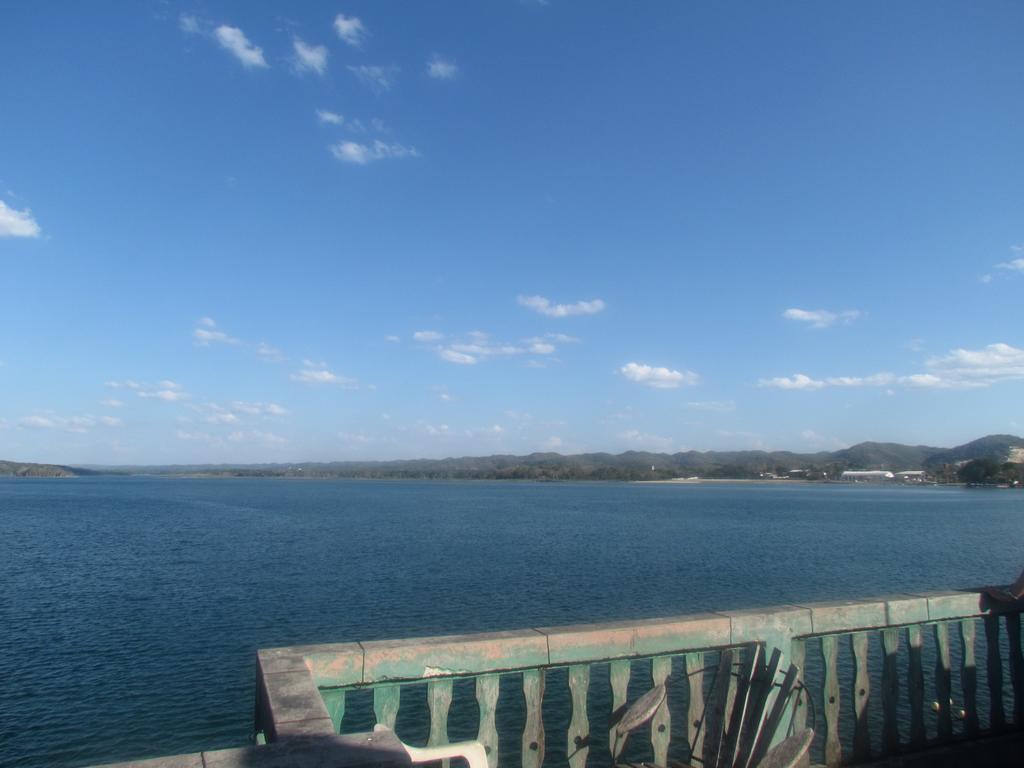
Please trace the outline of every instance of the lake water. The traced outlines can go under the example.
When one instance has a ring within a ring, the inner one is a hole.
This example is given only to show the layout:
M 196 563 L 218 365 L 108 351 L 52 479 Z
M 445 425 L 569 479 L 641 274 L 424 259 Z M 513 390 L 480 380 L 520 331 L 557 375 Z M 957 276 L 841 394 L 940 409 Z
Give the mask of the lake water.
M 0 479 L 0 766 L 72 766 L 246 744 L 251 732 L 256 648 L 286 645 L 517 628 L 1008 582 L 1024 563 L 1024 493 L 965 489 L 741 484 L 683 485 L 119 478 Z

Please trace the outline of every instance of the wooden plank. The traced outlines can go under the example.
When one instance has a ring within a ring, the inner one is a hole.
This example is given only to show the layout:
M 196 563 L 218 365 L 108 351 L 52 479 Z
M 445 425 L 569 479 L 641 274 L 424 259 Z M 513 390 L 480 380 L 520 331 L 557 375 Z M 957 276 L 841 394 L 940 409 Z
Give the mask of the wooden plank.
M 791 703 L 791 697 L 800 671 L 796 666 L 791 664 L 786 673 L 772 707 L 760 730 L 750 760 L 750 765 L 757 766 L 761 764 L 773 742 L 777 741 L 781 743 L 784 739 L 784 734 L 780 733 L 780 728 L 783 724 Z
M 477 677 L 475 691 L 479 709 L 479 723 L 477 740 L 483 745 L 487 755 L 489 768 L 498 768 L 499 744 L 495 719 L 495 715 L 499 692 L 500 675 L 494 674 L 488 674 Z
M 966 735 L 970 737 L 976 737 L 980 730 L 977 706 L 977 673 L 975 653 L 975 619 L 966 619 L 959 622 L 959 627 L 961 642 L 961 685 L 964 708 L 964 726 Z
M 521 751 L 523 768 L 541 768 L 544 760 L 545 748 L 545 736 L 542 709 L 546 679 L 546 671 L 541 669 L 523 671 L 523 688 L 526 705 L 526 717 L 523 734 Z
M 654 762 L 659 765 L 668 765 L 668 753 L 671 737 L 671 717 L 667 695 L 656 711 L 651 721 L 651 740 L 654 753 Z M 652 659 L 652 679 L 655 686 L 666 682 L 672 670 L 672 656 L 662 656 Z
M 586 763 L 589 750 L 589 738 L 590 730 L 587 709 L 587 697 L 590 679 L 590 665 L 570 665 L 568 672 L 568 681 L 571 697 L 571 718 L 567 735 L 567 748 L 568 760 L 570 768 L 586 768 Z
M 771 657 L 767 665 L 760 663 L 755 667 L 756 677 L 752 684 L 742 735 L 734 764 L 741 767 L 756 761 L 752 756 L 759 741 L 759 737 L 765 717 L 765 711 L 773 692 L 775 678 L 783 655 L 779 648 L 773 648 Z
M 854 663 L 854 675 L 852 696 L 854 716 L 854 728 L 853 749 L 854 761 L 866 761 L 870 756 L 871 748 L 868 715 L 870 699 L 870 678 L 868 668 L 868 632 L 858 632 L 850 635 L 850 642 Z
M 936 699 L 934 707 L 937 713 L 937 737 L 939 742 L 948 742 L 952 737 L 951 698 L 951 666 L 948 625 L 944 622 L 933 625 L 936 645 L 935 685 Z
M 761 645 L 755 644 L 746 649 L 746 655 L 739 668 L 734 702 L 731 708 L 723 742 L 718 759 L 719 765 L 732 766 L 739 744 L 740 737 L 743 732 L 751 696 L 751 687 L 756 675 L 759 680 L 763 678 Z
M 798 697 L 793 717 L 793 724 L 794 732 L 801 732 L 806 726 L 808 712 L 807 692 L 802 689 L 804 678 L 804 672 L 806 664 L 806 642 L 802 639 L 793 639 L 791 649 L 791 661 L 799 670 L 798 685 Z
M 616 735 L 616 727 L 622 715 L 626 710 L 627 692 L 631 671 L 631 663 L 627 660 L 615 660 L 609 664 L 609 674 L 612 693 L 612 714 L 609 721 L 610 725 L 609 732 L 609 750 L 614 760 L 618 759 L 625 742 Z
M 704 653 L 689 653 L 684 656 L 684 668 L 687 679 L 688 690 L 687 723 L 688 741 L 690 749 L 689 761 L 693 762 L 696 756 L 703 756 L 705 706 L 703 685 L 704 677 Z
M 326 689 L 320 691 L 323 700 L 332 721 L 335 732 L 340 733 L 341 723 L 344 717 L 346 698 L 346 693 L 345 689 Z
M 711 691 L 711 700 L 708 704 L 704 717 L 703 765 L 708 768 L 718 765 L 718 757 L 722 744 L 727 713 L 728 696 L 732 677 L 733 649 L 721 650 L 718 667 Z
M 427 697 L 430 716 L 430 728 L 427 745 L 431 746 L 444 745 L 450 743 L 447 729 L 449 712 L 452 700 L 453 686 L 452 678 L 430 680 L 427 685 Z M 442 760 L 443 768 L 449 768 L 450 760 Z
M 1009 667 L 1014 698 L 1014 723 L 1019 729 L 1024 721 L 1024 657 L 1021 646 L 1021 635 L 1020 614 L 1005 614 L 1009 655 Z
M 890 756 L 899 752 L 900 740 L 898 717 L 899 687 L 898 655 L 899 645 L 899 634 L 897 629 L 886 629 L 881 632 L 883 651 L 882 697 L 883 703 L 883 736 L 882 741 L 883 751 Z
M 400 685 L 384 685 L 374 688 L 373 693 L 374 699 L 373 703 L 376 723 L 394 730 L 400 703 Z
M 997 615 L 990 614 L 983 617 L 986 639 L 986 647 L 987 679 L 990 696 L 990 713 L 989 728 L 994 733 L 1001 733 L 1005 728 L 1005 715 L 1003 697 L 1002 665 L 999 646 L 999 621 Z
M 824 665 L 824 681 L 823 688 L 825 732 L 825 764 L 831 768 L 842 764 L 842 750 L 839 731 L 840 697 L 839 693 L 838 660 L 838 648 L 836 636 L 828 635 L 821 638 L 821 649 Z
M 924 681 L 922 655 L 922 642 L 921 627 L 917 625 L 907 626 L 908 651 L 908 698 L 910 705 L 910 745 L 914 748 L 922 748 L 925 743 L 924 704 Z

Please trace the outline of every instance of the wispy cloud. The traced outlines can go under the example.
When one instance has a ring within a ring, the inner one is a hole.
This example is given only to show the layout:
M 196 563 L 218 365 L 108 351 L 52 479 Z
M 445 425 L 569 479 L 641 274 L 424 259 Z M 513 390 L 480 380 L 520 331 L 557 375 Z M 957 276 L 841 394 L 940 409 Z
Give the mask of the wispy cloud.
M 784 318 L 806 323 L 815 328 L 826 328 L 838 323 L 849 324 L 861 316 L 861 312 L 857 310 L 847 310 L 839 312 L 834 312 L 826 310 L 806 310 L 795 308 L 785 309 L 782 314 Z
M 122 420 L 115 417 L 86 415 L 63 417 L 49 411 L 41 414 L 32 415 L 21 418 L 18 423 L 23 428 L 56 430 L 72 433 L 87 433 L 96 426 L 117 427 L 124 425 Z
M 116 408 L 121 407 L 125 404 L 121 400 L 112 398 L 108 398 L 100 401 L 100 404 L 109 407 Z
M 674 440 L 671 438 L 643 432 L 636 430 L 629 430 L 620 434 L 619 438 L 627 444 L 632 449 L 659 452 L 667 452 L 672 450 L 674 445 Z
M 264 342 L 261 342 L 256 345 L 255 350 L 258 357 L 265 362 L 272 362 L 279 363 L 288 360 L 281 350 Z
M 182 13 L 179 17 L 179 29 L 186 34 L 200 34 L 202 30 L 201 24 L 197 17 L 191 14 Z
M 334 20 L 334 28 L 339 38 L 348 45 L 357 48 L 362 47 L 369 33 L 362 21 L 357 17 L 347 17 L 343 14 L 339 13 Z
M 437 54 L 433 54 L 427 63 L 427 72 L 428 76 L 434 79 L 445 80 L 450 80 L 457 77 L 459 70 L 455 61 L 443 57 Z
M 538 295 L 529 296 L 521 295 L 516 298 L 520 305 L 531 309 L 545 316 L 559 318 L 571 316 L 595 314 L 605 309 L 605 303 L 600 299 L 585 301 L 579 301 L 569 304 L 557 304 L 546 298 Z
M 652 388 L 663 389 L 677 388 L 684 385 L 696 385 L 699 380 L 699 375 L 691 371 L 681 371 L 670 369 L 666 367 L 656 367 L 634 362 L 630 362 L 620 368 L 618 373 L 630 380 Z
M 693 401 L 686 404 L 687 409 L 696 411 L 713 412 L 731 412 L 736 410 L 736 404 L 731 401 Z
M 327 124 L 336 125 L 340 126 L 345 124 L 345 119 L 341 114 L 326 110 L 317 109 L 316 114 L 320 123 Z
M 156 385 L 139 386 L 133 387 L 140 398 L 147 399 L 155 399 L 170 402 L 178 402 L 187 400 L 191 397 L 188 393 L 184 392 L 181 385 L 171 380 L 163 380 Z
M 388 91 L 393 87 L 394 81 L 399 69 L 393 66 L 365 65 L 349 65 L 348 70 L 366 87 L 378 94 Z
M 330 146 L 330 150 L 334 157 L 342 162 L 360 165 L 366 165 L 372 162 L 384 159 L 396 159 L 412 157 L 418 157 L 419 153 L 415 148 L 395 143 L 391 144 L 378 140 L 376 140 L 370 144 L 364 144 L 352 141 L 343 141 Z
M 247 68 L 265 68 L 269 66 L 264 57 L 262 48 L 251 43 L 240 28 L 227 25 L 222 25 L 215 28 L 214 35 L 219 44 L 238 59 Z
M 945 355 L 933 357 L 926 361 L 927 371 L 904 375 L 882 372 L 866 376 L 837 376 L 815 379 L 800 372 L 788 377 L 762 378 L 757 386 L 789 390 L 815 390 L 827 387 L 847 388 L 864 387 L 888 387 L 896 385 L 913 388 L 954 389 L 985 388 L 1004 381 L 1024 379 L 1024 350 L 1004 343 L 995 343 L 976 350 L 956 348 Z
M 210 317 L 205 317 L 197 321 L 197 326 L 192 333 L 196 346 L 208 346 L 213 343 L 220 343 L 232 345 L 237 345 L 242 344 L 240 340 L 227 334 L 221 330 L 217 329 L 216 323 Z
M 439 341 L 445 337 L 439 332 L 431 330 L 420 330 L 413 333 L 413 340 L 426 343 Z
M 557 352 L 557 347 L 553 340 L 559 335 L 527 338 L 515 343 L 502 342 L 491 339 L 488 334 L 480 331 L 472 331 L 460 339 L 452 339 L 432 348 L 442 360 L 461 365 L 472 365 L 491 358 L 529 355 L 550 356 Z M 419 331 L 413 334 L 413 338 L 422 343 L 440 342 L 446 338 L 436 331 Z
M 294 66 L 296 71 L 301 73 L 308 72 L 314 72 L 319 75 L 326 73 L 328 58 L 328 49 L 324 45 L 317 46 L 307 44 L 296 36 L 293 41 L 294 55 L 295 53 Z
M 342 386 L 343 388 L 352 389 L 356 388 L 358 384 L 357 380 L 337 374 L 328 369 L 326 363 L 307 360 L 302 361 L 302 368 L 298 371 L 291 374 L 290 378 L 295 381 L 311 385 L 320 385 L 325 384 Z
M 39 237 L 41 229 L 28 208 L 20 211 L 9 207 L 0 199 L 0 237 L 35 238 Z

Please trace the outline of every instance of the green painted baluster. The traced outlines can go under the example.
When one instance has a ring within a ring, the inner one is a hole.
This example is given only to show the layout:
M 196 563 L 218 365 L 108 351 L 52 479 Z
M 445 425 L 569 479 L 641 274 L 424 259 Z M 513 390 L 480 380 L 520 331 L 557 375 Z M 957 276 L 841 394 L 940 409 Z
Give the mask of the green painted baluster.
M 951 667 L 948 624 L 944 622 L 934 625 L 936 648 L 935 687 L 936 690 L 937 734 L 939 742 L 947 742 L 952 738 L 951 699 Z
M 525 670 L 523 676 L 523 688 L 526 705 L 526 719 L 522 741 L 522 768 L 541 768 L 544 760 L 545 746 L 545 735 L 543 722 L 542 709 L 546 679 L 546 673 L 543 669 Z
M 374 710 L 377 723 L 394 730 L 400 703 L 400 685 L 383 685 L 374 688 Z
M 668 764 L 668 751 L 671 735 L 671 717 L 667 696 L 656 711 L 651 721 L 651 740 L 654 752 L 654 763 L 663 766 Z M 657 657 L 652 660 L 652 679 L 655 686 L 666 681 L 672 670 L 672 657 Z
M 449 744 L 447 725 L 448 717 L 453 695 L 453 681 L 449 679 L 436 679 L 428 682 L 427 687 L 427 696 L 430 715 L 430 730 L 428 740 L 428 746 L 435 746 Z M 449 768 L 450 760 L 442 760 L 442 768 Z
M 990 717 L 989 728 L 994 733 L 1001 733 L 1005 728 L 1005 716 L 1002 689 L 1002 665 L 999 647 L 999 625 L 998 616 L 990 614 L 984 616 L 984 625 L 986 638 L 987 656 L 987 679 L 990 695 Z
M 791 647 L 791 663 L 799 668 L 798 688 L 803 685 L 806 660 L 806 644 L 804 639 L 793 639 Z M 806 728 L 808 708 L 808 692 L 804 690 L 799 690 L 796 707 L 792 720 L 794 733 Z
M 1020 729 L 1024 720 L 1024 653 L 1022 655 L 1020 615 L 1016 614 L 1006 614 L 1004 618 L 1006 623 L 1008 637 L 1009 655 L 1009 665 L 1012 687 L 1014 695 L 1014 723 Z
M 478 739 L 483 745 L 487 755 L 489 768 L 498 768 L 498 748 L 499 744 L 495 720 L 495 714 L 499 691 L 500 676 L 496 674 L 488 674 L 476 677 L 476 696 L 479 706 L 479 720 Z
M 704 653 L 689 653 L 684 656 L 684 667 L 688 685 L 687 727 L 690 750 L 689 762 L 694 762 L 695 756 L 701 756 L 703 752 L 704 729 L 702 720 L 705 708 L 703 684 L 704 674 Z
M 326 708 L 331 718 L 335 733 L 340 733 L 340 729 L 345 710 L 345 699 L 346 691 L 343 689 L 322 689 L 320 692 Z
M 859 761 L 867 760 L 870 756 L 870 735 L 868 723 L 868 710 L 870 699 L 870 680 L 868 668 L 868 634 L 864 632 L 856 632 L 849 637 L 854 660 L 855 672 L 852 695 L 855 720 L 853 746 L 854 760 Z
M 837 666 L 838 654 L 837 637 L 832 635 L 826 635 L 821 638 L 821 651 L 824 663 L 824 683 L 823 687 L 825 732 L 825 764 L 830 767 L 842 765 L 842 750 L 839 732 L 839 720 L 840 704 L 838 671 Z
M 587 709 L 587 696 L 590 678 L 590 668 L 588 664 L 570 666 L 568 672 L 568 683 L 571 695 L 572 713 L 567 736 L 567 748 L 568 760 L 570 768 L 585 768 L 589 749 L 589 734 L 590 730 Z
M 899 696 L 898 652 L 899 646 L 899 634 L 897 629 L 886 629 L 881 632 L 883 649 L 883 666 L 882 687 L 883 709 L 883 748 L 885 753 L 891 755 L 896 754 L 899 750 L 900 741 L 897 712 Z
M 631 663 L 627 660 L 617 660 L 610 662 L 609 672 L 612 694 L 612 714 L 624 712 L 626 705 L 628 684 L 631 673 Z M 613 761 L 618 759 L 624 745 L 623 740 L 617 737 L 616 730 L 617 722 L 609 728 L 609 746 Z
M 973 619 L 964 619 L 959 624 L 961 643 L 961 681 L 964 710 L 965 733 L 970 737 L 976 737 L 979 732 L 979 724 L 977 708 L 977 674 L 975 654 L 975 624 Z
M 924 681 L 922 659 L 922 642 L 921 627 L 917 625 L 907 626 L 907 633 L 909 653 L 908 691 L 911 715 L 910 734 L 910 743 L 913 748 L 922 748 L 925 744 L 924 705 Z

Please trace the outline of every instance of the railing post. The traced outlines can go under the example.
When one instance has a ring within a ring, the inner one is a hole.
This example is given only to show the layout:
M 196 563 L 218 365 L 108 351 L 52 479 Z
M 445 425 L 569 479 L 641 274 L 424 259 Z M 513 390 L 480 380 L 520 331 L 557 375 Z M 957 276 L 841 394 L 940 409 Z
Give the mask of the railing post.
M 656 711 L 651 721 L 651 740 L 654 753 L 654 763 L 664 766 L 668 764 L 668 752 L 671 736 L 671 716 L 667 696 Z M 655 686 L 665 682 L 671 673 L 672 667 L 672 656 L 662 656 L 652 659 L 652 681 Z
M 964 722 L 965 732 L 968 737 L 977 737 L 979 730 L 979 723 L 977 707 L 977 674 L 975 654 L 975 623 L 973 619 L 966 619 L 959 622 L 961 642 L 961 683 L 964 706 Z
M 567 754 L 570 768 L 586 768 L 586 763 L 589 750 L 589 735 L 590 731 L 587 707 L 587 697 L 590 679 L 590 664 L 570 665 L 568 675 L 568 681 L 571 697 L 571 719 L 567 735 Z
M 939 742 L 947 742 L 952 738 L 951 697 L 951 665 L 949 641 L 948 623 L 942 622 L 934 625 L 936 647 L 935 686 L 937 702 L 937 737 Z
M 542 709 L 546 679 L 546 671 L 541 669 L 523 671 L 523 688 L 526 705 L 526 719 L 522 741 L 522 768 L 541 768 L 544 760 L 545 746 L 545 735 L 543 721 Z
M 374 710 L 376 722 L 393 730 L 395 725 L 400 704 L 400 685 L 382 685 L 374 688 Z
M 496 674 L 485 674 L 476 678 L 476 696 L 479 706 L 479 718 L 478 739 L 483 745 L 487 755 L 489 768 L 497 768 L 499 759 L 498 750 L 499 743 L 495 720 L 496 707 L 499 694 L 500 677 Z
M 1005 617 L 1009 655 L 1009 664 L 1012 688 L 1014 696 L 1014 726 L 1019 729 L 1024 725 L 1024 673 L 1024 655 L 1022 655 L 1020 613 L 1007 613 Z
M 994 614 L 984 615 L 984 624 L 986 640 L 986 659 L 987 679 L 990 696 L 990 715 L 989 728 L 994 733 L 1001 733 L 1005 728 L 1005 714 L 1003 701 L 1002 664 L 999 643 L 999 616 Z
M 883 701 L 883 748 L 886 753 L 892 755 L 898 753 L 900 741 L 897 715 L 899 696 L 899 674 L 897 661 L 899 645 L 899 634 L 897 629 L 886 629 L 882 631 L 883 659 L 882 693 Z
M 907 626 L 907 632 L 909 652 L 908 657 L 909 668 L 908 679 L 908 689 L 911 719 L 910 726 L 910 743 L 912 747 L 919 748 L 924 746 L 926 739 L 923 710 L 924 700 L 924 683 L 922 653 L 922 638 L 920 625 Z
M 448 744 L 449 740 L 447 728 L 448 717 L 453 693 L 453 681 L 449 678 L 429 681 L 427 685 L 427 696 L 430 715 L 430 730 L 428 740 L 428 746 L 436 746 Z M 443 768 L 448 768 L 450 760 L 442 760 Z
M 704 653 L 689 653 L 684 656 L 684 666 L 688 687 L 687 725 L 688 741 L 690 748 L 689 762 L 693 762 L 703 755 L 705 705 L 703 685 L 704 675 Z
M 833 635 L 826 635 L 821 638 L 821 649 L 824 665 L 824 682 L 823 687 L 825 734 L 825 764 L 831 768 L 842 764 L 842 750 L 839 732 L 839 722 L 840 704 L 838 670 L 838 655 L 837 638 Z

